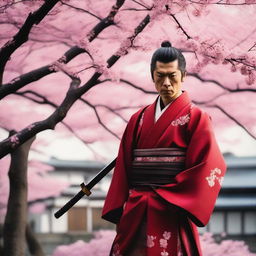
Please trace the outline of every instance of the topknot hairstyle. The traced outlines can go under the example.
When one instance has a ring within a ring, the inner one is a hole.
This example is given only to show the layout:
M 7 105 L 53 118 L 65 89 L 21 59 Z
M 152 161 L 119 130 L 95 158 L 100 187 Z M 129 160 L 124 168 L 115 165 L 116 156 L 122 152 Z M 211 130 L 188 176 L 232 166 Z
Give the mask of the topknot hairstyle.
M 163 41 L 161 44 L 161 47 L 172 47 L 172 45 L 169 41 L 165 40 L 167 41 Z
M 186 62 L 185 58 L 179 49 L 172 47 L 172 45 L 168 40 L 161 42 L 161 47 L 156 50 L 152 56 L 151 61 L 151 75 L 153 80 L 154 80 L 153 75 L 153 73 L 156 67 L 156 63 L 157 61 L 165 63 L 171 62 L 177 59 L 178 61 L 178 67 L 181 72 L 183 78 L 184 74 L 185 76 L 186 68 Z

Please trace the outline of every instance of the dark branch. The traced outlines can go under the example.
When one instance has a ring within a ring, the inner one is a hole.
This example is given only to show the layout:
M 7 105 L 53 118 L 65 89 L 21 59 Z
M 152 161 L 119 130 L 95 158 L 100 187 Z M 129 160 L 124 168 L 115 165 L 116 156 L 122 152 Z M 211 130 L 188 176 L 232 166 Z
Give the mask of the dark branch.
M 222 0 L 220 0 L 215 2 L 209 3 L 206 4 L 217 5 L 221 5 L 236 6 L 254 5 L 256 4 L 256 3 L 246 3 L 248 2 L 240 3 L 232 3 L 225 0 L 225 2 Z M 188 1 L 194 4 L 205 5 L 205 3 L 199 0 L 200 1 L 196 1 L 190 0 Z
M 132 1 L 141 6 L 149 10 L 153 9 L 152 8 L 152 7 L 147 6 L 144 4 L 138 1 L 134 0 L 132 0 Z
M 2 81 L 4 69 L 7 62 L 10 58 L 10 57 L 16 49 L 17 49 L 24 43 L 28 40 L 28 36 L 31 30 L 34 25 L 38 25 L 43 19 L 57 3 L 60 0 L 45 0 L 44 4 L 36 11 L 32 13 L 29 14 L 24 24 L 23 25 L 13 38 L 13 39 L 9 40 L 0 50 L 0 84 L 2 84 Z
M 44 96 L 36 92 L 30 90 L 26 90 L 26 91 L 15 92 L 14 94 L 20 96 L 21 96 L 34 102 L 40 104 L 45 104 L 49 105 L 54 108 L 58 108 L 58 105 L 50 101 Z
M 99 115 L 96 107 L 92 104 L 86 100 L 82 98 L 80 100 L 87 105 L 93 109 L 96 116 L 99 124 L 107 131 L 119 140 L 120 140 L 120 137 L 115 133 L 108 128 L 102 121 Z
M 206 107 L 212 108 L 216 108 L 218 109 L 230 119 L 234 122 L 240 127 L 250 136 L 254 139 L 256 140 L 256 136 L 252 133 L 240 122 L 234 117 L 230 114 L 223 108 L 220 106 L 216 104 L 208 104 L 208 100 L 207 102 L 203 102 L 195 101 L 193 100 L 194 103 L 198 105 L 204 105 Z
M 122 115 L 117 112 L 117 109 L 113 109 L 106 105 L 101 104 L 97 104 L 93 106 L 96 108 L 97 108 L 99 107 L 107 109 L 107 110 L 116 115 L 126 123 L 128 123 L 128 122 Z M 127 109 L 130 109 L 128 106 Z
M 174 20 L 177 24 L 178 26 L 186 36 L 188 40 L 189 39 L 192 39 L 192 37 L 188 35 L 184 28 L 182 27 L 180 23 L 175 16 L 176 15 L 171 14 L 170 15 Z
M 250 88 L 239 88 L 233 89 L 226 87 L 222 84 L 216 80 L 212 79 L 207 79 L 203 78 L 197 73 L 187 73 L 187 76 L 191 76 L 196 78 L 202 82 L 207 83 L 213 83 L 219 87 L 231 93 L 249 92 L 256 92 L 256 89 Z
M 130 47 L 127 47 L 127 49 L 133 46 L 133 42 L 139 33 L 143 31 L 143 29 L 147 26 L 150 21 L 150 17 L 148 14 L 135 29 L 133 35 L 127 38 L 130 42 Z M 108 65 L 107 67 L 109 68 L 114 65 L 119 58 L 123 55 L 127 54 L 128 53 L 126 49 L 119 49 L 119 51 L 114 55 L 110 57 L 107 61 Z M 122 54 L 118 53 L 121 52 L 122 52 Z
M 26 85 L 52 73 L 57 72 L 52 69 L 52 65 L 48 65 L 29 72 L 20 76 L 20 77 L 16 78 L 9 83 L 1 86 L 0 89 L 0 100 L 6 96 L 18 90 Z M 103 19 L 87 34 L 87 38 L 89 42 L 93 41 L 103 30 L 109 26 L 114 24 L 114 18 L 118 11 L 122 6 L 125 0 L 117 0 L 115 5 L 112 6 L 111 10 L 107 16 Z M 74 46 L 67 51 L 62 57 L 57 60 L 57 62 L 66 64 L 74 58 L 82 53 L 87 52 L 90 56 L 90 53 L 83 48 L 77 47 L 79 46 Z
M 250 51 L 256 50 L 256 42 L 255 42 L 253 46 L 248 49 L 248 53 Z M 254 47 L 255 49 L 253 49 Z
M 19 92 L 14 93 L 19 96 L 21 96 L 34 102 L 40 104 L 45 104 L 50 106 L 57 110 L 58 106 L 58 105 L 50 101 L 44 96 L 36 92 L 29 90 L 25 91 Z M 60 122 L 76 137 L 87 147 L 90 149 L 95 156 L 98 155 L 93 148 L 89 145 L 92 142 L 84 140 L 72 127 L 65 122 L 63 121 Z M 33 96 L 30 96 L 31 95 Z
M 74 6 L 67 3 L 62 2 L 64 1 L 59 1 L 63 4 L 61 5 L 65 5 L 69 7 L 78 11 L 86 13 L 92 16 L 101 21 L 101 18 L 96 15 L 92 13 L 87 10 L 77 7 Z
M 65 117 L 72 106 L 79 98 L 91 88 L 97 84 L 99 78 L 103 73 L 103 71 L 99 72 L 95 72 L 92 76 L 87 83 L 86 83 L 81 87 L 76 86 L 72 86 L 72 81 L 69 89 L 67 93 L 65 98 L 57 109 L 46 119 L 32 124 L 21 131 L 15 134 L 11 137 L 4 140 L 0 143 L 0 158 L 6 155 L 11 152 L 38 133 L 44 130 L 50 129 L 54 129 L 57 123 L 61 122 Z M 130 44 L 124 47 L 120 47 L 124 53 L 123 55 L 127 54 L 129 48 L 131 48 L 133 42 L 138 34 L 143 31 L 143 30 L 149 22 L 150 18 L 148 14 L 134 30 L 134 33 L 126 40 L 130 40 Z M 109 58 L 107 62 L 109 68 L 114 65 L 121 56 L 119 53 L 121 50 L 120 48 L 116 53 Z
M 50 101 L 44 96 L 43 96 L 38 93 L 33 91 L 28 90 L 26 91 L 18 92 L 14 93 L 19 96 L 21 96 L 34 102 L 40 104 L 45 104 L 50 106 L 57 110 L 58 106 L 58 105 Z M 97 107 L 102 107 L 107 109 L 122 119 L 123 121 L 127 123 L 127 119 L 126 121 L 121 115 L 111 108 L 105 105 L 100 104 L 93 106 L 94 105 L 85 100 L 81 99 L 81 100 L 94 110 L 96 116 L 99 122 L 103 127 L 103 128 L 109 132 L 117 138 L 120 139 L 120 138 L 103 124 L 97 111 Z M 88 147 L 89 147 L 88 144 L 92 143 L 89 141 L 85 141 L 73 128 L 63 121 L 60 122 L 72 133 Z M 97 152 L 93 151 L 94 155 Z
M 143 88 L 125 79 L 120 79 L 120 82 L 122 82 L 129 85 L 130 86 L 140 91 L 141 91 L 146 94 L 157 94 L 157 92 L 155 91 L 150 91 L 146 90 Z M 109 81 L 111 81 L 111 79 L 103 79 L 105 80 L 100 80 L 99 83 L 103 83 Z
M 227 116 L 239 126 L 249 135 L 254 139 L 256 140 L 256 136 L 251 133 L 244 125 L 231 115 L 225 110 L 220 106 L 216 104 L 212 105 L 205 105 L 208 107 L 216 108 L 218 109 Z
M 103 157 L 99 155 L 90 145 L 91 142 L 89 141 L 84 140 L 71 126 L 66 123 L 67 122 L 62 121 L 61 123 L 73 134 L 82 142 L 83 142 L 84 145 L 93 153 L 95 157 L 99 157 L 101 158 Z

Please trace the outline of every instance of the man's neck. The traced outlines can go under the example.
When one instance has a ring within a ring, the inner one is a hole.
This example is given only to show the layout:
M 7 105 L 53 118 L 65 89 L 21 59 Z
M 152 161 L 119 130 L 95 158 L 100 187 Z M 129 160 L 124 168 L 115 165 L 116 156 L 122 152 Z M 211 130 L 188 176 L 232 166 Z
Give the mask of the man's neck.
M 158 96 L 160 97 L 160 106 L 161 112 L 165 107 L 165 106 L 161 97 L 162 96 Z
M 182 92 L 181 90 L 179 94 L 177 94 L 177 96 L 175 98 L 166 100 L 164 99 L 162 99 L 161 95 L 160 97 L 160 106 L 162 111 L 166 106 L 179 97 L 182 93 Z

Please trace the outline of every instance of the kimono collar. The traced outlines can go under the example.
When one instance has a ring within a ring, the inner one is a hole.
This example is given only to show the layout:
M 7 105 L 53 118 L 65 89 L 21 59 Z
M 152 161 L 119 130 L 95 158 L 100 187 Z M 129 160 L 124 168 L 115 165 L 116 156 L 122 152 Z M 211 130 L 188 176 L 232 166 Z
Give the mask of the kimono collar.
M 162 109 L 161 106 L 161 98 L 159 95 L 156 101 L 155 112 L 155 122 L 157 121 L 164 112 L 170 105 L 174 100 L 172 101 L 168 104 Z M 182 95 L 182 93 L 175 99 L 175 100 Z
M 170 124 L 178 115 L 183 108 L 190 104 L 190 100 L 188 95 L 186 91 L 182 91 L 184 92 L 170 104 L 164 112 L 158 119 L 155 123 L 155 114 L 156 106 L 158 98 L 155 100 L 155 102 L 147 107 L 144 113 L 141 134 L 141 138 L 138 144 L 139 149 L 140 148 L 146 148 L 150 146 L 152 147 L 154 143 L 152 142 L 156 142 L 158 137 L 162 135 L 164 131 Z

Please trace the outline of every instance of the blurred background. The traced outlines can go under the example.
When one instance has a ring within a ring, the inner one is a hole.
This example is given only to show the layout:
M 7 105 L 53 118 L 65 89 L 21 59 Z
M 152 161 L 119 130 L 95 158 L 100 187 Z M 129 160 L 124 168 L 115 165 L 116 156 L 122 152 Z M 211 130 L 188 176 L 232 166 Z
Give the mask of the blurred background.
M 0 68 L 0 220 L 0 245 L 2 249 L 10 231 L 18 227 L 17 239 L 10 240 L 10 248 L 18 247 L 29 255 L 79 255 L 83 253 L 107 256 L 115 233 L 113 225 L 101 219 L 101 211 L 111 178 L 111 173 L 95 186 L 90 197 L 84 197 L 61 218 L 55 219 L 53 214 L 80 190 L 80 183 L 86 183 L 117 155 L 120 139 L 130 116 L 140 108 L 153 102 L 157 98 L 150 72 L 150 62 L 152 54 L 161 44 L 162 40 L 169 40 L 174 47 L 181 49 L 187 60 L 187 76 L 183 85 L 194 103 L 210 114 L 218 143 L 227 163 L 228 169 L 214 212 L 208 225 L 200 230 L 204 255 L 255 255 L 249 252 L 256 252 L 256 140 L 256 28 L 255 24 L 256 1 L 237 0 L 229 1 L 137 0 L 122 1 L 32 0 L 1 0 L 0 5 Z

